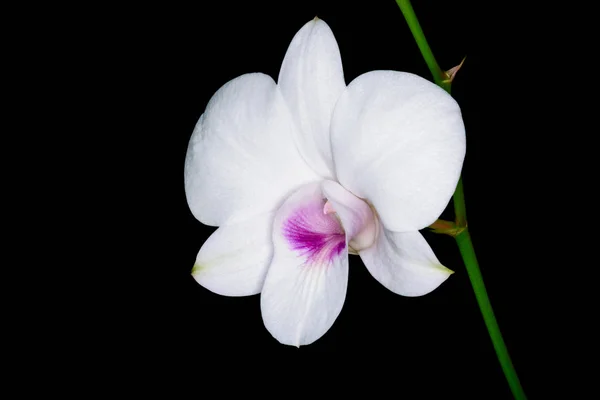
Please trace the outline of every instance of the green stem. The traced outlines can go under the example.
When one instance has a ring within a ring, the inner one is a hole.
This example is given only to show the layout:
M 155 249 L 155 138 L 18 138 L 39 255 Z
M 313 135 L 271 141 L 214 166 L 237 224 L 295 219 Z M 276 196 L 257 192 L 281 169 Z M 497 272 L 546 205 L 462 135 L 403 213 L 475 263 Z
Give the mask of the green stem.
M 395 0 L 400 8 L 418 46 L 420 51 L 424 58 L 434 78 L 435 83 L 444 89 L 449 93 L 451 84 L 450 82 L 445 82 L 446 77 L 436 61 L 436 60 L 428 44 L 412 6 L 409 0 Z
M 456 224 L 460 227 L 467 227 L 466 209 L 465 204 L 464 192 L 463 188 L 462 175 L 459 179 L 457 186 L 454 193 L 453 198 L 455 212 L 455 216 Z
M 467 224 L 463 185 L 461 176 L 458 183 L 453 197 L 457 228 L 464 228 L 455 238 L 468 273 L 469 278 L 475 293 L 476 298 L 499 361 L 515 400 L 526 400 L 526 396 L 521 385 L 511 360 L 493 311 L 482 277 L 468 229 Z M 451 81 L 446 80 L 444 73 L 438 65 L 428 44 L 409 0 L 396 0 L 424 58 L 437 84 L 449 93 L 451 92 Z
M 525 400 L 526 397 L 512 362 L 495 317 L 478 264 L 468 228 L 467 228 L 455 238 L 467 270 L 480 309 L 499 361 L 505 376 L 515 399 L 520 400 Z

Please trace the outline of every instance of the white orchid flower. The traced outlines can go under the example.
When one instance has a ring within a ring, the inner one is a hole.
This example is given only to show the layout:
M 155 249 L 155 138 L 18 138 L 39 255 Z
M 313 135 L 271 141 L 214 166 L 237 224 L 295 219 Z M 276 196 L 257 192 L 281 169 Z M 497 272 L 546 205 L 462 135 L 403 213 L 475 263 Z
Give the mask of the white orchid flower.
M 413 74 L 393 71 L 373 71 L 359 76 L 346 87 L 338 45 L 328 24 L 316 18 L 303 26 L 293 39 L 284 58 L 277 85 L 270 76 L 259 73 L 245 74 L 227 83 L 214 94 L 197 124 L 190 140 L 185 162 L 185 189 L 189 206 L 194 216 L 204 224 L 219 227 L 200 248 L 192 274 L 200 285 L 218 294 L 230 296 L 245 296 L 261 293 L 261 311 L 266 328 L 280 343 L 297 346 L 310 344 L 326 333 L 340 313 L 346 296 L 349 253 L 358 254 L 374 278 L 391 291 L 406 296 L 420 296 L 432 291 L 448 278 L 452 271 L 442 266 L 419 231 L 435 221 L 447 205 L 457 184 L 465 155 L 465 131 L 459 107 L 450 95 L 432 83 Z

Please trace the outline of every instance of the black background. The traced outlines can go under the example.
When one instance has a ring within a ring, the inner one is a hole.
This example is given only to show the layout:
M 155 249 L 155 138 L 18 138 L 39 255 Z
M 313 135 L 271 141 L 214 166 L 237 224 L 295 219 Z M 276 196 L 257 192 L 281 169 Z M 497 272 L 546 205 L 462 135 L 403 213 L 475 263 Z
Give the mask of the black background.
M 196 221 L 187 207 L 183 183 L 183 166 L 188 140 L 210 97 L 227 81 L 247 72 L 263 72 L 276 79 L 289 42 L 302 25 L 316 16 L 328 23 L 338 40 L 347 84 L 362 73 L 379 69 L 407 71 L 431 79 L 430 73 L 394 0 L 365 2 L 213 3 L 185 6 L 158 4 L 114 13 L 122 34 L 117 37 L 118 46 L 110 50 L 118 56 L 106 65 L 121 81 L 120 110 L 137 118 L 121 141 L 135 143 L 135 152 L 143 156 L 125 186 L 139 195 L 125 211 L 132 217 L 143 221 L 125 234 L 143 239 L 128 246 L 137 256 L 129 271 L 139 271 L 139 281 L 128 288 L 128 305 L 120 326 L 109 329 L 118 346 L 125 346 L 135 363 L 163 377 L 186 370 L 202 384 L 211 387 L 213 374 L 230 379 L 225 389 L 234 391 L 237 381 L 262 370 L 262 361 L 271 367 L 285 364 L 265 362 L 273 356 L 302 365 L 300 372 L 285 367 L 283 373 L 298 386 L 312 388 L 316 381 L 346 388 L 363 387 L 399 398 L 511 399 L 511 395 L 494 352 L 454 239 L 423 232 L 442 263 L 456 272 L 441 287 L 425 297 L 407 298 L 392 294 L 370 276 L 358 257 L 351 257 L 348 292 L 344 307 L 332 328 L 316 343 L 298 348 L 281 345 L 263 328 L 259 295 L 243 298 L 217 296 L 197 284 L 190 274 L 198 250 L 214 229 Z M 520 236 L 507 236 L 525 215 L 535 219 L 535 213 L 521 189 L 536 186 L 518 166 L 524 156 L 525 134 L 533 134 L 526 124 L 514 125 L 529 106 L 529 92 L 521 85 L 529 76 L 528 60 L 517 55 L 509 23 L 497 24 L 491 11 L 474 2 L 424 0 L 412 4 L 440 66 L 447 70 L 468 56 L 453 85 L 452 94 L 461 106 L 467 133 L 467 153 L 463 173 L 469 226 L 488 292 L 517 372 L 530 398 L 538 398 L 540 382 L 537 357 L 541 332 L 545 323 L 534 311 L 539 305 L 530 295 L 535 284 L 534 255 L 520 252 L 527 244 L 527 228 L 522 228 Z M 274 384 L 266 373 L 252 391 L 262 393 Z M 107 35 L 113 35 L 112 22 L 103 27 Z M 450 206 L 442 216 L 452 220 L 453 213 Z M 516 57 L 520 59 L 520 70 L 511 67 Z M 342 359 L 342 365 L 327 366 Z

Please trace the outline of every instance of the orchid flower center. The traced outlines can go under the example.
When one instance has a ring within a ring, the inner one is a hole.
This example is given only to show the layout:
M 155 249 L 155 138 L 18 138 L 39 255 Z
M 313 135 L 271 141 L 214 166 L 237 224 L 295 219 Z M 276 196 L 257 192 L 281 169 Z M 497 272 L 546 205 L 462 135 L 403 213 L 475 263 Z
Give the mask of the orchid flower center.
M 284 223 L 282 228 L 284 236 L 287 240 L 291 249 L 296 251 L 306 260 L 304 265 L 329 265 L 335 257 L 339 256 L 346 247 L 346 239 L 348 243 L 348 252 L 356 255 L 360 251 L 371 246 L 375 241 L 378 229 L 378 222 L 374 212 L 367 203 L 347 192 L 348 195 L 353 197 L 352 201 L 342 204 L 338 203 L 340 213 L 336 212 L 334 202 L 324 199 L 304 205 L 295 210 Z
M 287 219 L 283 225 L 283 233 L 288 242 L 291 249 L 299 252 L 306 261 L 304 265 L 327 265 L 331 264 L 333 259 L 341 253 L 346 248 L 345 233 L 338 219 L 331 213 L 324 213 L 324 207 L 327 203 L 323 199 L 321 203 L 311 203 L 298 209 Z

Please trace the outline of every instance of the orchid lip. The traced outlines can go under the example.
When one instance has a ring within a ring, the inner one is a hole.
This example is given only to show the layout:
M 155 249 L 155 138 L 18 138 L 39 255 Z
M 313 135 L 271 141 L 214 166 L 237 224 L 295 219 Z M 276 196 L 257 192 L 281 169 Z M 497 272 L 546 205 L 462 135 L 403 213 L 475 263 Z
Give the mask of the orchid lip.
M 378 225 L 375 217 L 375 213 L 367 202 L 354 196 L 338 184 L 332 182 L 336 189 L 330 193 L 335 196 L 330 200 L 323 198 L 309 204 L 304 204 L 293 212 L 282 225 L 282 232 L 288 243 L 289 248 L 297 253 L 305 260 L 304 265 L 330 265 L 333 259 L 341 254 L 345 248 L 349 254 L 357 255 L 362 250 L 371 246 L 375 242 Z M 337 211 L 343 212 L 341 216 Z
M 306 266 L 317 265 L 321 264 L 330 265 L 335 257 L 339 256 L 346 247 L 345 233 L 339 221 L 332 212 L 326 214 L 323 210 L 326 202 L 323 200 L 317 204 L 313 203 L 303 206 L 295 211 L 284 223 L 282 227 L 283 234 L 292 250 L 297 251 L 306 260 L 304 264 Z

